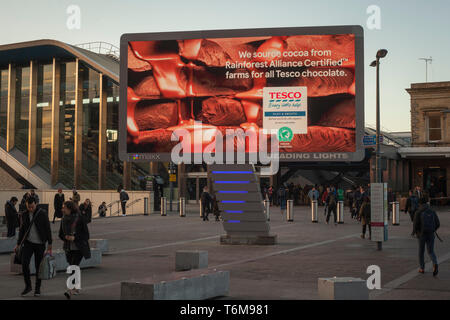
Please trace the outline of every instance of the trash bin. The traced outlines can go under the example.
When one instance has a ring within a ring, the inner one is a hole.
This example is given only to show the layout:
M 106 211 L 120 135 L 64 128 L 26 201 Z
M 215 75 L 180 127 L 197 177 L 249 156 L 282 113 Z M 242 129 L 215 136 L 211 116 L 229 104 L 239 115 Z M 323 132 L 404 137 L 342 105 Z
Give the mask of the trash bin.
M 288 222 L 292 222 L 294 221 L 293 212 L 293 200 L 287 200 L 287 211 L 286 209 L 287 215 L 287 220 Z
M 338 201 L 337 208 L 337 220 L 338 224 L 343 224 L 344 222 L 344 202 L 342 201 Z
M 184 197 L 180 197 L 179 202 L 179 213 L 180 217 L 184 217 L 186 216 L 185 209 L 185 199 Z
M 161 216 L 165 216 L 168 214 L 166 213 L 167 207 L 167 202 L 166 197 L 161 197 L 161 208 L 160 213 L 161 211 Z
M 263 203 L 266 215 L 267 221 L 270 221 L 270 204 L 269 200 L 264 200 Z
M 318 223 L 318 202 L 317 200 L 313 200 L 311 203 L 311 215 L 312 223 Z
M 398 226 L 399 224 L 400 226 L 400 220 L 399 222 L 400 217 L 399 212 L 400 212 L 399 207 L 400 209 L 399 202 L 397 201 L 391 203 L 392 207 L 392 225 Z

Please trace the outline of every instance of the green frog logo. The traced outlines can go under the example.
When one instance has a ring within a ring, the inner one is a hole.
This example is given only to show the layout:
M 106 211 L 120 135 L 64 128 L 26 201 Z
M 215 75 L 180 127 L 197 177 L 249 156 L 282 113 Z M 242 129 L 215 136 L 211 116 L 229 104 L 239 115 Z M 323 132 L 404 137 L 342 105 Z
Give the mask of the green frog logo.
M 293 133 L 291 129 L 292 128 L 287 127 L 283 127 L 279 129 L 278 133 L 278 137 L 279 141 L 288 142 L 290 142 L 293 138 Z

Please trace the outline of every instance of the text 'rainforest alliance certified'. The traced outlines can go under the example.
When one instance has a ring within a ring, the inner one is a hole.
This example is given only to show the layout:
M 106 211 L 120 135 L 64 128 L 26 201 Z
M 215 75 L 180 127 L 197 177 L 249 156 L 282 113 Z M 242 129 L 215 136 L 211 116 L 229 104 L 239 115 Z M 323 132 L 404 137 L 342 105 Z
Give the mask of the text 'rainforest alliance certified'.
M 263 90 L 263 128 L 266 130 L 279 130 L 285 132 L 286 137 L 285 141 L 289 141 L 289 134 L 307 134 L 307 87 L 265 87 Z

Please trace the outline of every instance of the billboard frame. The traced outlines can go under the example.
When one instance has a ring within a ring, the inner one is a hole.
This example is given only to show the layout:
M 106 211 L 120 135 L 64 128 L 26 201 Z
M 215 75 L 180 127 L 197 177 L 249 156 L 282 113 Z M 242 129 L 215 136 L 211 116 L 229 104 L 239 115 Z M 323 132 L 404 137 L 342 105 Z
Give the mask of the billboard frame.
M 280 162 L 361 162 L 365 156 L 365 149 L 363 144 L 364 128 L 364 30 L 362 26 L 356 25 L 343 25 L 341 26 L 295 27 L 271 28 L 214 30 L 184 31 L 148 33 L 127 33 L 122 35 L 120 39 L 120 78 L 119 121 L 119 157 L 121 161 L 138 162 L 158 161 L 167 162 L 171 161 L 170 153 L 127 153 L 127 97 L 128 75 L 128 42 L 133 41 L 151 41 L 220 38 L 252 37 L 298 35 L 328 35 L 355 34 L 355 124 L 355 152 L 298 152 L 280 153 Z M 194 152 L 189 157 L 194 160 Z

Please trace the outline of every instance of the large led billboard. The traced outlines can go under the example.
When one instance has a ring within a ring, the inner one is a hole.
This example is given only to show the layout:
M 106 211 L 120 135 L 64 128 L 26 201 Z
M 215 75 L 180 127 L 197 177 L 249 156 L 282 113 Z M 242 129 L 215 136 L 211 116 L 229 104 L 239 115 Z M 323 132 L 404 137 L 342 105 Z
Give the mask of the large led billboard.
M 224 140 L 235 132 L 275 133 L 279 143 L 279 157 L 281 161 L 361 161 L 364 156 L 362 141 L 364 121 L 363 29 L 359 26 L 336 26 L 332 27 L 286 28 L 126 34 L 121 37 L 120 108 L 120 154 L 123 161 L 169 161 L 172 149 L 184 139 L 175 133 L 182 129 L 191 134 L 189 142 L 192 148 L 182 152 L 201 153 L 216 140 L 217 134 L 221 134 Z M 249 136 L 233 135 L 233 151 L 250 153 L 257 150 L 249 147 Z M 221 147 L 225 151 L 225 141 Z

